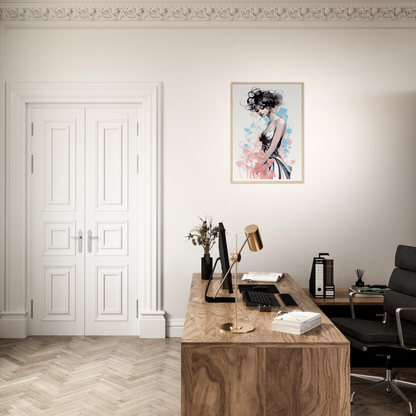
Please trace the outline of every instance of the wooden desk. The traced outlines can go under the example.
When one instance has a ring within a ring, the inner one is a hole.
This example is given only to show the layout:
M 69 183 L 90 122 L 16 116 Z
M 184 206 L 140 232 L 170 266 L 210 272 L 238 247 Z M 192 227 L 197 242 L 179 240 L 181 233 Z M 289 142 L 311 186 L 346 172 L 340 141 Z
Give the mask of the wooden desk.
M 234 321 L 234 303 L 206 303 L 204 297 L 207 281 L 202 281 L 199 274 L 193 275 L 181 347 L 181 378 L 182 416 L 350 416 L 350 346 L 348 341 L 336 328 L 326 316 L 322 314 L 322 325 L 300 336 L 271 330 L 271 322 L 278 312 L 260 313 L 256 308 L 245 308 L 239 291 L 238 318 L 254 325 L 256 331 L 246 334 L 221 334 L 216 327 L 222 323 Z M 290 293 L 303 310 L 321 312 L 315 304 L 287 273 L 277 285 L 281 293 Z M 211 289 L 217 288 L 219 280 L 215 278 Z

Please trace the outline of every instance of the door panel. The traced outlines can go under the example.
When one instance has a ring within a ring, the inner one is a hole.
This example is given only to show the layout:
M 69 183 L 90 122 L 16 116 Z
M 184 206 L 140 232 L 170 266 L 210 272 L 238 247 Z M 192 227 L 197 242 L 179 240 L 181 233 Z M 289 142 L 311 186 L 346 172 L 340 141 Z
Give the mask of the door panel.
M 45 315 L 43 318 L 43 322 L 62 321 L 76 321 L 76 295 L 75 291 L 76 285 L 76 265 L 60 266 L 61 267 L 45 265 L 44 268 L 45 273 L 44 277 L 45 285 Z
M 133 335 L 138 333 L 136 311 L 137 287 L 137 197 L 137 126 L 139 111 L 137 107 L 115 108 L 43 108 L 34 106 L 31 110 L 35 133 L 32 139 L 32 151 L 35 167 L 32 175 L 31 214 L 31 266 L 34 307 L 32 333 L 38 335 Z M 83 239 L 77 238 L 80 232 Z
M 95 256 L 106 256 L 110 255 L 115 256 L 128 256 L 128 235 L 129 221 L 101 221 L 96 221 L 97 227 L 97 246 Z
M 46 196 L 46 203 L 45 210 L 50 211 L 75 211 L 75 206 L 76 166 L 75 150 L 76 144 L 76 120 L 64 122 L 45 121 L 45 174 Z
M 83 176 L 84 166 L 84 110 L 75 108 L 32 108 L 32 120 L 34 124 L 34 133 L 31 140 L 33 163 L 31 203 L 31 268 L 32 290 L 34 303 L 32 333 L 42 335 L 84 335 L 84 256 L 78 251 L 79 246 L 76 237 L 79 230 L 83 230 L 84 184 Z
M 108 321 L 109 319 L 113 321 L 126 321 L 128 318 L 128 302 L 127 298 L 128 282 L 128 266 L 96 266 L 97 292 L 97 314 L 96 321 Z
M 119 120 L 110 122 L 105 122 L 99 119 L 95 119 L 96 124 L 92 127 L 89 123 L 89 129 L 94 129 L 94 134 L 96 134 L 96 147 L 94 151 L 96 154 L 96 171 L 97 181 L 96 181 L 98 201 L 97 211 L 127 211 L 128 189 L 128 136 L 129 132 L 128 125 L 128 119 L 123 118 Z M 89 109 L 87 113 L 93 117 L 105 117 L 103 109 L 97 110 L 93 110 Z M 117 109 L 118 114 L 121 109 Z
M 122 335 L 137 334 L 136 315 L 136 297 L 131 295 L 137 292 L 137 258 L 134 254 L 137 249 L 136 237 L 137 221 L 137 166 L 137 132 L 138 108 L 89 108 L 86 113 L 87 155 L 87 178 L 91 178 L 86 196 L 86 230 L 91 232 L 93 238 L 88 240 L 92 251 L 86 256 L 86 291 L 91 295 L 86 305 L 86 335 Z
M 75 256 L 77 244 L 75 240 L 71 237 L 76 235 L 75 221 L 70 222 L 63 220 L 56 220 L 52 221 L 44 220 L 45 234 L 45 248 L 44 255 L 48 255 L 52 256 L 59 255 Z

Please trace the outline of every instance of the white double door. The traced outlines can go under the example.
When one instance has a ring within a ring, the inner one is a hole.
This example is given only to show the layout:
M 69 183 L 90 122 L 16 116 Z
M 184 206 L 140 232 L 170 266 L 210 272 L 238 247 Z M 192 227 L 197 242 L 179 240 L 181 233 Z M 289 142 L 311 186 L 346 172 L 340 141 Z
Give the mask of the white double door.
M 137 306 L 137 168 L 139 107 L 61 107 L 33 106 L 29 108 L 30 152 L 33 157 L 29 200 L 31 204 L 29 211 L 30 234 L 28 238 L 30 254 L 28 268 L 31 281 L 32 301 L 32 315 L 30 333 L 34 335 L 131 335 L 138 334 L 136 310 Z

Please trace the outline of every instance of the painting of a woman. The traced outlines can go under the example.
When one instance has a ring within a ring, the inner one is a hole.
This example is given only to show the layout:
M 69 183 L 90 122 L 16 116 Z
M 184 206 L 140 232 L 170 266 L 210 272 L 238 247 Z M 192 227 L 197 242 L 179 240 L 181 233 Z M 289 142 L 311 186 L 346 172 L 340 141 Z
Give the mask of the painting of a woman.
M 279 179 L 290 179 L 292 168 L 289 164 L 285 163 L 279 152 L 286 130 L 287 124 L 285 119 L 278 115 L 278 110 L 283 102 L 283 96 L 279 92 L 271 90 L 264 90 L 254 87 L 248 94 L 246 109 L 256 113 L 262 118 L 268 118 L 268 123 L 263 131 L 260 135 L 259 140 L 262 144 L 261 148 L 264 153 L 264 160 L 260 163 L 261 167 L 267 166 L 268 170 L 274 172 Z
M 267 183 L 290 182 L 303 182 L 303 84 L 243 84 L 232 84 L 232 112 L 232 182 L 262 182 Z

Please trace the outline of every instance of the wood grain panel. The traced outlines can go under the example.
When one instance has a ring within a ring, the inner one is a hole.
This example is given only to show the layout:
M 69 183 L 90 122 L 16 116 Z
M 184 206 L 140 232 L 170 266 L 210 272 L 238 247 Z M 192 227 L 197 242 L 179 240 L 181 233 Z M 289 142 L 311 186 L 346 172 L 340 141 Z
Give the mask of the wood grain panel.
M 350 347 L 340 347 L 337 349 L 339 354 L 338 361 L 338 366 L 339 364 L 337 375 L 340 381 L 339 384 L 339 391 L 338 398 L 340 405 L 340 414 L 349 414 L 350 410 L 350 351 Z M 344 370 L 347 369 L 347 371 Z
M 192 350 L 192 346 L 188 345 L 188 346 L 181 345 L 181 402 L 182 416 L 190 416 L 190 410 L 192 407 Z
M 286 416 L 299 416 L 301 413 L 301 401 L 297 399 L 302 394 L 301 389 L 303 372 L 302 359 L 302 348 L 288 348 L 284 349 L 272 348 L 267 348 L 266 357 L 267 378 L 266 387 L 267 403 L 266 416 L 279 416 L 284 414 Z
M 347 414 L 349 413 L 349 395 L 349 385 L 346 381 L 350 374 L 345 372 L 345 368 L 349 368 L 349 350 L 346 348 L 304 348 L 302 353 L 303 357 L 302 364 L 303 368 L 302 395 L 304 406 L 300 414 L 306 416 L 329 416 Z
M 197 415 L 246 416 L 265 416 L 266 393 L 265 388 L 267 380 L 265 350 L 253 347 L 242 348 L 232 345 L 227 347 L 221 346 L 194 346 L 182 347 L 182 415 Z
M 265 349 L 260 349 L 255 347 L 247 346 L 245 347 L 234 347 L 228 348 L 229 361 L 228 365 L 232 374 L 230 399 L 231 409 L 231 414 L 240 416 L 249 414 L 252 416 L 262 416 L 265 414 L 266 396 L 265 388 L 267 379 L 266 370 Z
M 230 381 L 227 372 L 229 368 L 229 357 L 228 350 L 223 348 L 199 347 L 191 348 L 187 348 L 185 353 L 188 362 L 185 364 L 187 376 L 187 380 L 191 381 L 191 388 L 182 385 L 185 390 L 189 395 L 185 402 L 185 407 L 182 414 L 187 416 L 200 415 L 219 415 L 230 416 L 229 402 L 230 392 Z

